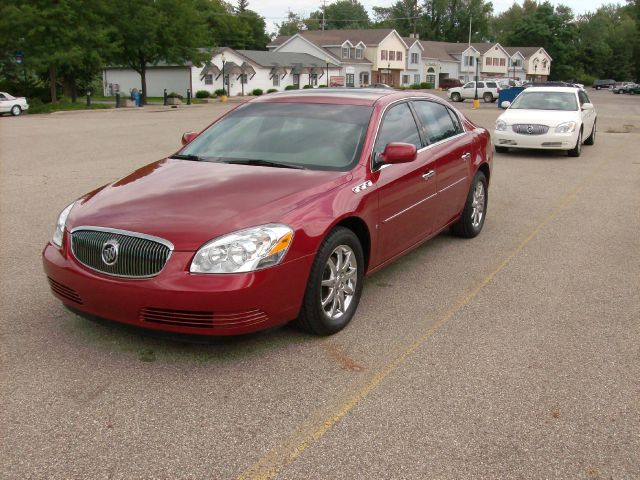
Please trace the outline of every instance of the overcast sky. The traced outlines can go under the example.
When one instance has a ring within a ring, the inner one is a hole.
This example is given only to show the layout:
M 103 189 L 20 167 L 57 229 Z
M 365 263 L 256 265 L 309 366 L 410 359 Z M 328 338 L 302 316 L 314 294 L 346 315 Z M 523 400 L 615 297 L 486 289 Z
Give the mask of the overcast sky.
M 304 17 L 313 11 L 318 10 L 322 4 L 322 0 L 249 0 L 249 8 L 257 12 L 265 18 L 267 25 L 267 30 L 271 33 L 276 29 L 275 24 L 281 22 L 287 15 L 287 11 L 290 9 L 295 13 L 299 14 Z M 575 14 L 596 10 L 599 6 L 609 3 L 615 3 L 615 1 L 595 0 L 551 0 L 551 3 L 556 4 L 560 3 L 571 7 Z M 373 6 L 390 6 L 398 0 L 359 0 L 366 7 L 371 15 Z M 509 8 L 514 2 L 513 0 L 493 0 L 494 12 L 501 12 Z M 331 0 L 327 0 L 327 4 L 331 4 Z M 233 0 L 229 0 L 233 3 L 237 3 Z M 625 1 L 619 0 L 622 4 Z

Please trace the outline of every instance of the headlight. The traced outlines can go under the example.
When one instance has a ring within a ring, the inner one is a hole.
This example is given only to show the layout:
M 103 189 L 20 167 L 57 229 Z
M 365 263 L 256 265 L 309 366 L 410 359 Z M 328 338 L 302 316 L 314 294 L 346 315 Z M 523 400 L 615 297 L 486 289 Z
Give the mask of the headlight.
M 576 127 L 576 122 L 570 121 L 572 122 L 568 122 L 560 124 L 555 128 L 555 132 L 558 133 L 570 133 L 575 131 Z
M 190 266 L 190 273 L 220 274 L 248 272 L 276 265 L 282 261 L 293 239 L 293 231 L 290 227 L 280 224 L 268 224 L 234 232 L 215 239 L 207 243 L 198 250 Z
M 62 248 L 62 243 L 66 221 L 69 214 L 75 203 L 75 202 L 66 207 L 59 215 L 55 231 L 52 240 L 55 245 Z
M 507 123 L 502 120 L 497 120 L 495 127 L 496 130 L 499 131 L 506 131 L 507 129 Z

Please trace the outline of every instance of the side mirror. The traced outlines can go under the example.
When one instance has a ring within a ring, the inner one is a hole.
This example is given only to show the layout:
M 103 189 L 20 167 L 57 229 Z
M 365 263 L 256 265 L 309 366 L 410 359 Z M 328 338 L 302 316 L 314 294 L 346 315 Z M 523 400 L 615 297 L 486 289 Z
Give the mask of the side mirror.
M 395 164 L 412 162 L 416 159 L 417 155 L 416 145 L 404 143 L 391 143 L 387 144 L 381 156 L 381 160 L 386 164 Z
M 591 103 L 584 103 L 582 106 L 582 110 L 592 110 L 594 109 L 594 105 Z
M 502 107 L 500 108 L 506 109 L 510 107 L 511 103 L 512 102 L 507 101 L 503 101 L 500 106 Z
M 184 146 L 193 141 L 198 135 L 198 133 L 194 132 L 187 132 L 182 135 L 182 137 L 181 141 L 183 146 Z

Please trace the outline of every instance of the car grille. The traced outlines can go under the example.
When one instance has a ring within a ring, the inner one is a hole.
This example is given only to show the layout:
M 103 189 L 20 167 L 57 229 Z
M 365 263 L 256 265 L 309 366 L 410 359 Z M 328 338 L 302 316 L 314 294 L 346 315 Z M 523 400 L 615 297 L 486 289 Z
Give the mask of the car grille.
M 109 275 L 132 278 L 147 278 L 157 275 L 164 267 L 171 253 L 172 245 L 164 240 L 136 233 L 104 229 L 79 229 L 73 231 L 71 235 L 71 244 L 73 253 L 78 261 L 89 268 Z M 117 244 L 117 251 L 114 262 L 107 263 L 103 251 L 107 244 Z
M 144 322 L 167 325 L 196 328 L 234 328 L 251 326 L 265 323 L 268 319 L 267 314 L 260 310 L 250 310 L 241 312 L 221 313 L 215 313 L 211 311 L 196 311 L 178 310 L 151 307 L 140 310 L 140 320 Z
M 518 134 L 529 135 L 540 135 L 545 134 L 549 131 L 549 127 L 545 125 L 531 124 L 514 124 L 512 127 L 513 131 Z
M 49 277 L 47 277 L 51 288 L 54 293 L 63 298 L 78 304 L 83 304 L 82 300 L 78 293 L 73 289 L 63 285 Z

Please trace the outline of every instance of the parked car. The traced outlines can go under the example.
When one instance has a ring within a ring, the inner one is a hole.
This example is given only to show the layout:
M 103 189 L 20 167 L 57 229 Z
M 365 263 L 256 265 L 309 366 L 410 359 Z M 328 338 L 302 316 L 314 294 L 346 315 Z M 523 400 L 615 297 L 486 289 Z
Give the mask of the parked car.
M 500 89 L 499 85 L 494 81 L 479 81 L 477 91 L 478 98 L 483 100 L 486 103 L 492 102 L 496 101 L 499 95 Z M 449 98 L 455 102 L 461 102 L 467 99 L 474 99 L 476 92 L 476 82 L 472 81 L 467 83 L 462 87 L 452 88 L 448 90 Z
M 367 86 L 369 87 L 367 88 L 383 89 L 395 90 L 394 89 L 393 87 L 383 83 L 374 83 Z
M 25 97 L 15 97 L 6 92 L 0 92 L 0 115 L 6 113 L 10 113 L 14 116 L 18 116 L 24 111 L 28 110 L 29 106 Z
M 605 89 L 603 88 L 609 89 L 613 88 L 616 84 L 615 80 L 611 79 L 600 79 L 594 81 L 593 86 L 596 90 Z
M 43 251 L 44 268 L 54 295 L 74 311 L 150 329 L 206 335 L 227 335 L 251 332 L 294 320 L 304 330 L 321 335 L 333 334 L 347 325 L 355 313 L 366 277 L 450 226 L 458 236 L 470 238 L 480 234 L 484 223 L 493 155 L 489 133 L 438 97 L 418 92 L 337 89 L 320 93 L 316 90 L 285 92 L 258 97 L 221 117 L 202 132 L 183 134 L 184 148 L 164 160 L 152 163 L 71 203 L 60 213 L 54 235 Z
M 463 84 L 458 79 L 454 78 L 444 78 L 439 81 L 439 87 L 445 90 L 452 88 L 461 87 Z
M 584 91 L 574 87 L 530 87 L 522 92 L 512 103 L 504 102 L 507 110 L 498 117 L 494 132 L 494 144 L 497 152 L 505 153 L 510 148 L 545 149 L 566 150 L 569 156 L 577 157 L 581 155 L 582 144 L 591 145 L 595 144 L 597 116 L 595 108 Z
M 640 84 L 633 84 L 628 86 L 627 86 L 624 93 L 627 93 L 633 95 L 640 94 Z
M 633 82 L 617 82 L 611 90 L 614 94 L 617 94 L 626 93 L 626 88 L 629 86 L 633 85 Z

